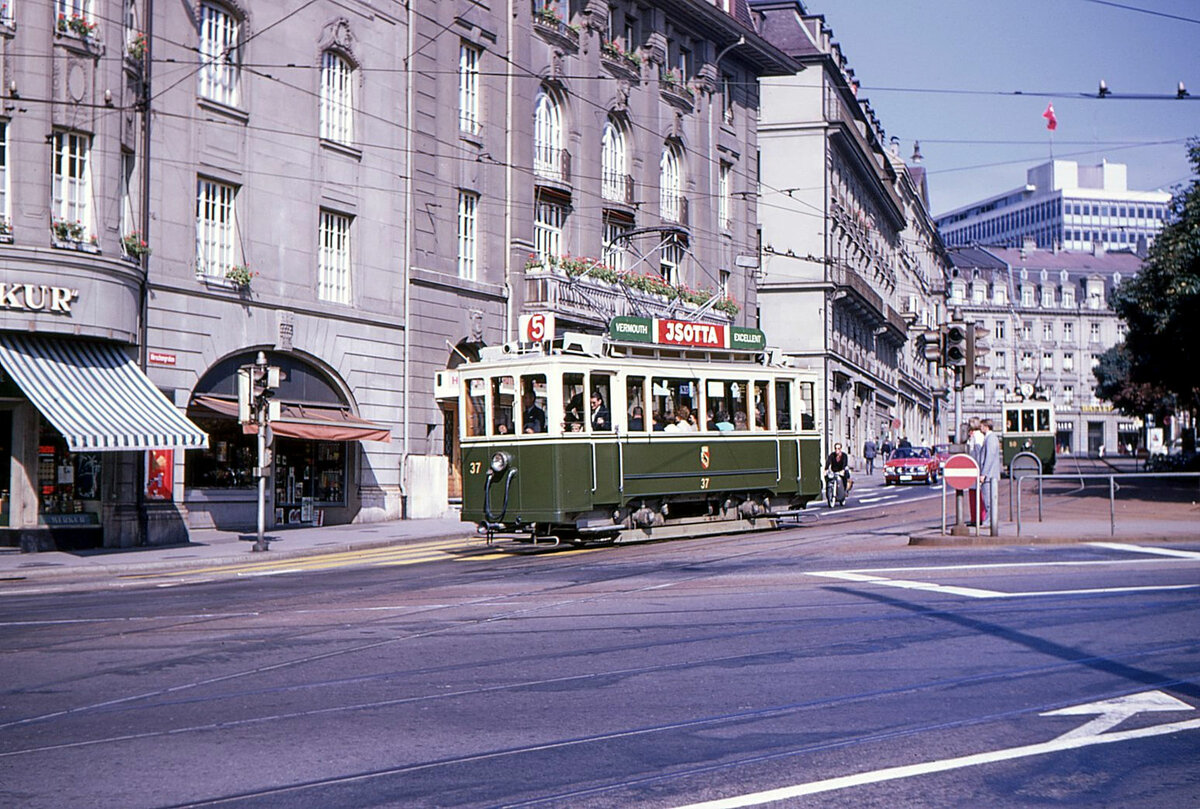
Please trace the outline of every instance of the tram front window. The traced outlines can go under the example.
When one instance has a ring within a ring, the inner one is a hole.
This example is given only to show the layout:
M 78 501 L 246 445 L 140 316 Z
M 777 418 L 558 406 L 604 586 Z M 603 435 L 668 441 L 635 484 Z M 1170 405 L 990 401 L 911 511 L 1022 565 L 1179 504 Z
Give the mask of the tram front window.
M 1005 412 L 1005 431 L 1009 433 L 1015 433 L 1020 431 L 1020 410 L 1009 410 Z
M 1050 432 L 1050 410 L 1047 408 L 1038 408 L 1036 412 L 1037 424 L 1037 430 L 1040 432 Z
M 563 411 L 564 415 L 563 426 L 564 432 L 583 432 L 587 414 L 587 403 L 585 397 L 584 375 L 580 373 L 564 373 L 563 378 L 562 392 L 563 398 Z
M 466 381 L 467 389 L 467 396 L 463 414 L 465 435 L 469 437 L 478 437 L 486 434 L 486 383 L 484 379 L 475 378 Z
M 515 416 L 516 390 L 513 376 L 503 376 L 492 378 L 493 432 L 497 435 L 512 435 L 515 431 Z
M 592 430 L 598 432 L 611 432 L 613 428 L 610 405 L 611 401 L 611 388 L 610 379 L 607 375 L 592 374 L 591 381 L 589 403 L 589 420 Z
M 1034 410 L 1023 410 L 1021 413 L 1021 431 L 1027 433 L 1034 432 L 1035 423 L 1034 420 Z
M 525 434 L 547 433 L 546 399 L 547 391 L 546 375 L 540 374 L 536 375 L 526 375 L 521 377 L 522 402 L 521 421 L 521 430 Z

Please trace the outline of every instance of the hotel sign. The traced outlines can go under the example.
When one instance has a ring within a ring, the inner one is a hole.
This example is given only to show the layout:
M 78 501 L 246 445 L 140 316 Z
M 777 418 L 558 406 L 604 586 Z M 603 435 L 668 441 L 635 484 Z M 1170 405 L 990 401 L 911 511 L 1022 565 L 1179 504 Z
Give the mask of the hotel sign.
M 40 284 L 0 282 L 0 310 L 42 311 L 54 313 L 71 314 L 71 306 L 79 295 L 80 290 Z

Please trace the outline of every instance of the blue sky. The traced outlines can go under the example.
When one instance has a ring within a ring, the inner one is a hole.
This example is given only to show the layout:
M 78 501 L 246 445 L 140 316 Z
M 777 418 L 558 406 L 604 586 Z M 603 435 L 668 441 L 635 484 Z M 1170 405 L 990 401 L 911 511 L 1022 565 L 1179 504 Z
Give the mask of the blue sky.
M 1171 189 L 1190 177 L 1185 140 L 1200 135 L 1200 2 L 1196 0 L 1014 0 L 1005 3 L 963 0 L 805 0 L 807 13 L 823 15 L 863 87 L 859 97 L 869 99 L 887 135 L 901 138 L 901 154 L 907 158 L 918 139 L 929 176 L 932 213 L 939 214 L 975 200 L 1024 185 L 1025 169 L 1054 157 L 1090 165 L 1105 160 L 1127 164 L 1131 190 Z M 1042 113 L 1052 100 L 1059 126 L 1051 136 Z M 1196 100 L 1174 100 L 1177 82 L 1183 81 Z M 1122 94 L 1171 96 L 1166 100 L 1123 100 Z M 1114 95 L 1102 100 L 1094 97 L 1103 78 Z

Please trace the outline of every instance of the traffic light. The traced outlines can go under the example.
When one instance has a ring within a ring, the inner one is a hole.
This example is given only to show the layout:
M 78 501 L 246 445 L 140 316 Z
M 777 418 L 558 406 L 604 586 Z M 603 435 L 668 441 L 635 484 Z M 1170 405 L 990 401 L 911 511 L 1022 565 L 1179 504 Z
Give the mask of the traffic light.
M 946 328 L 943 352 L 944 365 L 949 368 L 962 368 L 966 366 L 967 348 L 967 337 L 968 329 L 966 323 L 956 321 L 948 324 Z
M 257 413 L 266 408 L 268 421 L 278 420 L 280 413 L 280 404 L 272 399 L 281 381 L 281 368 L 277 366 L 268 366 L 264 354 L 260 351 L 258 361 L 254 364 L 239 366 L 238 371 L 238 420 L 247 424 L 257 420 Z
M 919 347 L 923 357 L 928 362 L 936 362 L 940 363 L 942 359 L 942 333 L 938 330 L 928 330 L 921 333 L 918 339 L 920 343 Z
M 963 387 L 973 385 L 977 375 L 985 373 L 991 369 L 979 360 L 991 351 L 987 340 L 988 330 L 983 324 L 971 323 L 966 326 L 966 352 L 963 376 Z

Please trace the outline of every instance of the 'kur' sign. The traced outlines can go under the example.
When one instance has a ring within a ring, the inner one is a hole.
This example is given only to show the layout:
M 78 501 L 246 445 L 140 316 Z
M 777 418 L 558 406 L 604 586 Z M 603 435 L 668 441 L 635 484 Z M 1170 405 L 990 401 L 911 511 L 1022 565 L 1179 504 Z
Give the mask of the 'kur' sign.
M 969 455 L 963 454 L 952 455 L 946 462 L 943 471 L 943 476 L 946 483 L 955 489 L 962 490 L 970 489 L 978 484 L 979 472 L 979 467 L 975 460 Z

